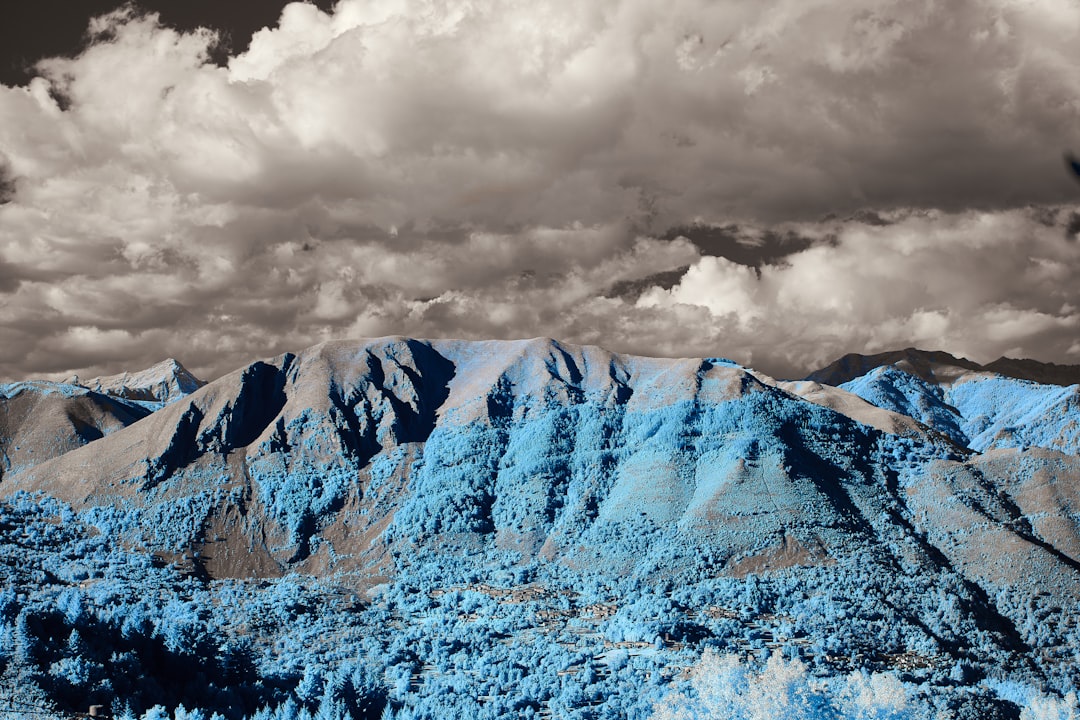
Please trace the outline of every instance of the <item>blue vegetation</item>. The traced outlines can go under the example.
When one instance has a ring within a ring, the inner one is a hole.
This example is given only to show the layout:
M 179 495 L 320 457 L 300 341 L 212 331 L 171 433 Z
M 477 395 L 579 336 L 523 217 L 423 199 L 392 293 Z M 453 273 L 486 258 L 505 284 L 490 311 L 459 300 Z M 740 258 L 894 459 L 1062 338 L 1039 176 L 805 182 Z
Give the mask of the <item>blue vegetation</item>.
M 1075 455 L 1080 448 L 1080 386 L 1044 385 L 1026 380 L 991 374 L 975 374 L 949 385 L 933 384 L 893 366 L 883 366 L 840 386 L 874 404 L 912 417 L 947 436 L 959 445 L 981 452 L 994 448 L 1046 447 Z
M 975 513 L 982 524 L 996 523 L 1027 542 L 1042 541 L 1013 501 L 967 464 L 974 416 L 962 410 L 998 403 L 1008 389 L 946 392 L 903 373 L 880 372 L 852 387 L 943 432 L 953 440 L 891 436 L 767 386 L 728 360 L 648 361 L 550 343 L 441 344 L 391 339 L 359 347 L 330 347 L 251 366 L 236 376 L 233 391 L 204 392 L 154 414 L 176 419 L 146 463 L 107 475 L 96 494 L 71 505 L 39 495 L 16 494 L 0 507 L 0 686 L 20 704 L 70 713 L 100 702 L 122 717 L 227 718 L 648 718 L 668 710 L 706 715 L 708 687 L 752 689 L 777 674 L 794 673 L 821 716 L 876 716 L 850 698 L 876 674 L 911 701 L 898 717 L 1017 717 L 1027 698 L 1080 688 L 1080 627 L 1057 595 L 996 585 L 970 570 L 959 553 L 973 527 L 930 526 L 923 518 L 933 511 Z M 219 534 L 266 561 L 258 577 L 228 566 L 214 544 Z M 711 684 L 701 679 L 707 653 L 744 658 Z M 1068 400 L 1036 386 L 1025 421 Z M 1051 466 L 1026 460 L 1013 466 L 1033 476 Z
M 927 586 L 900 577 L 885 585 L 870 565 L 856 563 L 738 579 L 720 577 L 688 584 L 594 575 L 588 580 L 555 566 L 524 579 L 511 567 L 483 572 L 463 557 L 446 568 L 406 564 L 397 582 L 359 591 L 345 577 L 204 581 L 144 554 L 119 548 L 55 503 L 22 496 L 0 507 L 0 531 L 5 589 L 0 595 L 0 673 L 10 701 L 29 707 L 71 712 L 93 702 L 108 705 L 120 716 L 144 716 L 156 707 L 234 718 L 334 717 L 345 718 L 530 717 L 549 712 L 556 718 L 650 718 L 657 702 L 691 689 L 686 672 L 708 648 L 766 657 L 776 649 L 799 659 L 818 677 L 839 677 L 855 668 L 889 673 L 920 697 L 923 710 L 956 707 L 997 708 L 1005 718 L 1016 710 L 988 686 L 963 687 L 984 676 L 1028 688 L 1038 677 L 1014 667 L 1000 639 L 982 630 L 966 605 L 979 603 L 959 576 L 944 576 Z
M 959 411 L 947 403 L 945 390 L 940 386 L 926 381 L 894 366 L 889 365 L 877 368 L 862 376 L 840 386 L 875 405 L 913 418 L 945 435 L 962 447 L 969 446 L 970 440 L 964 429 L 965 422 Z

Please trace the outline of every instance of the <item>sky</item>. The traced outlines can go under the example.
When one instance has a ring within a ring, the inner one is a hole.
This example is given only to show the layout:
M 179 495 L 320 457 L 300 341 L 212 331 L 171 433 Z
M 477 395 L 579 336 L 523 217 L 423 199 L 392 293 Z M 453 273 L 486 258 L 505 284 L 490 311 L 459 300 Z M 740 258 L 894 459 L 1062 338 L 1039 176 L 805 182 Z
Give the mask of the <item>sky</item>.
M 1064 169 L 1063 153 L 1080 150 L 1080 2 L 1072 0 L 948 0 L 340 0 L 335 4 L 165 1 L 143 6 L 52 2 L 14 4 L 0 66 L 0 379 L 113 373 L 176 357 L 203 378 L 213 378 L 253 360 L 339 338 L 383 336 L 494 338 L 551 337 L 635 354 L 727 357 L 778 377 L 798 377 L 845 354 L 918 346 L 987 362 L 1002 355 L 1080 364 L 1080 183 Z

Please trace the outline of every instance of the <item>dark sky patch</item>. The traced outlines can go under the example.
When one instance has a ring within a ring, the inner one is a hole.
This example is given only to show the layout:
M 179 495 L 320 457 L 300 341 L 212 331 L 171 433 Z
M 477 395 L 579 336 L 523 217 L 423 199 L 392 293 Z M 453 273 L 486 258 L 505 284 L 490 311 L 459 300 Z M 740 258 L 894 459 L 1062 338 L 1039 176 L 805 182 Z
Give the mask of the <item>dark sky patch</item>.
M 624 298 L 631 302 L 635 301 L 647 290 L 654 287 L 658 287 L 668 291 L 678 284 L 687 271 L 689 266 L 653 274 L 643 278 L 634 280 L 624 280 L 616 282 L 603 292 L 604 297 L 619 298 Z
M 782 262 L 785 257 L 808 248 L 815 244 L 812 239 L 800 236 L 793 231 L 762 230 L 731 224 L 722 226 L 694 225 L 671 228 L 662 236 L 667 239 L 685 237 L 699 249 L 703 255 L 723 257 L 742 265 L 759 268 L 763 265 Z
M 85 48 L 88 40 L 87 29 L 89 20 L 125 5 L 121 0 L 35 0 L 11 3 L 5 8 L 4 21 L 0 26 L 0 83 L 8 85 L 26 84 L 35 74 L 34 66 L 40 59 L 61 55 L 73 55 Z M 212 48 L 211 59 L 222 64 L 231 56 L 246 49 L 253 33 L 265 27 L 274 27 L 286 2 L 282 0 L 142 0 L 135 3 L 126 3 L 139 12 L 157 12 L 164 26 L 183 31 L 204 27 L 220 32 L 220 44 Z M 332 7 L 334 0 L 309 0 L 325 11 Z

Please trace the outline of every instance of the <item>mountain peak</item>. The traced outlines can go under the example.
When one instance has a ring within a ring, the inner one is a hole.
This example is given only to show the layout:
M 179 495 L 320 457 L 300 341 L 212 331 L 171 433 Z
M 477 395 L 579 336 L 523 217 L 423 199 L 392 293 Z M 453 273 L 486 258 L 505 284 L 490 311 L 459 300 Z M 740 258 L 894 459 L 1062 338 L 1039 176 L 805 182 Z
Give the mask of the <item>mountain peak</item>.
M 206 384 L 185 368 L 182 363 L 174 358 L 168 358 L 150 367 L 136 372 L 126 372 L 79 381 L 81 385 L 101 393 L 132 400 L 148 402 L 171 403 L 194 392 Z
M 977 372 L 984 369 L 979 364 L 965 358 L 955 356 L 943 351 L 928 351 L 909 346 L 904 349 L 884 352 L 872 355 L 853 353 L 847 354 L 836 361 L 808 375 L 806 379 L 829 385 L 838 386 L 865 375 L 878 367 L 893 365 L 931 384 L 951 383 L 967 372 Z
M 863 376 L 880 367 L 894 366 L 933 385 L 949 385 L 968 373 L 993 373 L 1016 379 L 1026 380 L 1042 384 L 1067 386 L 1080 383 L 1080 365 L 1060 365 L 1025 359 L 1012 359 L 1004 356 L 985 365 L 941 351 L 928 351 L 909 346 L 901 350 L 894 350 L 871 355 L 851 353 L 808 375 L 805 379 L 828 385 L 839 386 Z

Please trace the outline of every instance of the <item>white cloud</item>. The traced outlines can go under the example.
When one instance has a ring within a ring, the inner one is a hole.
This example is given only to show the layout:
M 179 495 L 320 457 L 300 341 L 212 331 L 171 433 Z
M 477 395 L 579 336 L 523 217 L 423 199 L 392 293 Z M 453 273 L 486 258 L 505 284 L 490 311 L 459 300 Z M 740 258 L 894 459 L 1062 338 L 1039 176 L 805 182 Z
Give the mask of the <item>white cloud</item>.
M 1060 150 L 1080 146 L 1080 11 L 1074 3 L 966 0 L 956 2 L 683 0 L 512 1 L 342 0 L 331 14 L 297 2 L 224 68 L 207 63 L 212 33 L 181 34 L 125 10 L 94 21 L 99 39 L 77 58 L 47 60 L 28 87 L 0 87 L 0 163 L 14 179 L 15 196 L 0 208 L 0 316 L 22 352 L 0 353 L 0 376 L 149 363 L 171 353 L 211 375 L 248 359 L 344 333 L 400 333 L 502 337 L 544 334 L 642 352 L 725 354 L 790 372 L 841 352 L 915 342 L 983 355 L 1005 347 L 1061 361 L 1072 348 L 1074 294 L 1076 244 L 1064 241 L 1065 210 L 1051 228 L 1018 207 L 1073 203 L 1077 189 L 1061 169 Z M 758 272 L 722 259 L 702 257 L 691 244 L 652 239 L 670 226 L 695 220 L 740 223 L 748 233 L 779 226 L 817 240 L 813 246 Z M 690 266 L 679 284 L 610 298 L 611 286 Z M 844 218 L 864 207 L 898 222 L 882 227 L 818 219 L 830 212 Z M 89 328 L 104 334 L 79 350 Z
M 1068 279 L 1080 271 L 1080 245 L 1066 240 L 1061 225 L 1046 226 L 1026 210 L 987 213 L 913 213 L 888 226 L 874 227 L 850 222 L 834 224 L 835 240 L 788 256 L 783 264 L 763 266 L 760 276 L 722 259 L 702 257 L 671 290 L 652 289 L 643 295 L 641 303 L 657 309 L 691 303 L 708 309 L 714 326 L 727 332 L 733 347 L 759 348 L 768 365 L 790 374 L 850 351 L 878 351 L 911 345 L 950 350 L 985 362 L 1004 354 L 1062 358 L 1069 352 L 1080 318 L 1076 308 L 1080 293 Z

